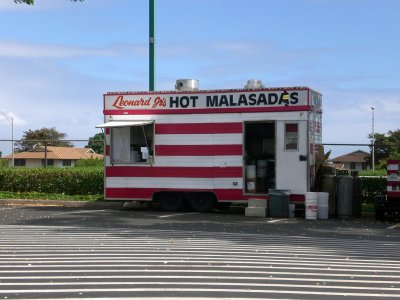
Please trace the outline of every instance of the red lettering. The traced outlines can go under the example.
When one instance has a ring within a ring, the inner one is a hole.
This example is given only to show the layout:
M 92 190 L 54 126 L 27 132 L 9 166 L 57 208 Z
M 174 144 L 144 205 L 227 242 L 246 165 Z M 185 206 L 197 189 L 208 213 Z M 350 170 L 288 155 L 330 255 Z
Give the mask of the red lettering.
M 118 96 L 112 105 L 114 107 L 118 109 L 123 109 L 127 107 L 135 107 L 139 106 L 143 107 L 146 106 L 150 106 L 151 101 L 151 97 L 150 97 L 147 99 L 140 98 L 140 99 L 129 100 L 125 100 L 121 94 L 120 96 Z
M 166 107 L 166 100 L 165 98 L 157 97 L 156 99 L 155 97 L 154 103 L 152 107 L 152 108 L 161 107 Z

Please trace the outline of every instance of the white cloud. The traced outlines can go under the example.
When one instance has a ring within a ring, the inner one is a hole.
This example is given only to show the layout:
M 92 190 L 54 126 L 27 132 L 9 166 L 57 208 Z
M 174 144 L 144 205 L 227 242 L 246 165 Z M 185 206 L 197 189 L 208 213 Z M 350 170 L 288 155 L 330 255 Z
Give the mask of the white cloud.
M 35 44 L 31 43 L 15 42 L 6 42 L 2 41 L 4 42 L 0 42 L 0 57 L 25 58 L 67 58 L 85 56 L 108 56 L 117 54 L 113 49 L 100 48 L 93 48 L 78 46 L 57 45 Z

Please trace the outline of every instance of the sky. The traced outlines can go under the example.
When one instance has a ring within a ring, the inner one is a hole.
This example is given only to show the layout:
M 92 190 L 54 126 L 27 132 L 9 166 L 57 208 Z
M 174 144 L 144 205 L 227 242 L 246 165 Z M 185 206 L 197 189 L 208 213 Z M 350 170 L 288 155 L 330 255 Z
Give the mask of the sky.
M 399 35 L 400 21 L 400 1 L 395 0 L 175 0 L 156 0 L 156 90 L 173 90 L 177 79 L 191 78 L 199 79 L 199 89 L 220 89 L 243 88 L 248 79 L 260 79 L 266 87 L 307 86 L 323 94 L 323 143 L 369 143 L 368 135 L 372 132 L 372 106 L 374 110 L 375 133 L 386 133 L 400 128 L 400 43 Z M 80 2 L 65 0 L 36 0 L 34 6 L 15 4 L 13 0 L 0 0 L 0 111 L 14 119 L 14 139 L 20 139 L 25 131 L 53 126 L 72 140 L 87 139 L 100 131 L 94 127 L 103 122 L 103 94 L 112 91 L 144 91 L 149 89 L 149 61 L 148 57 L 149 31 L 149 4 L 147 0 L 87 0 Z M 11 124 L 0 114 L 0 140 L 11 139 Z

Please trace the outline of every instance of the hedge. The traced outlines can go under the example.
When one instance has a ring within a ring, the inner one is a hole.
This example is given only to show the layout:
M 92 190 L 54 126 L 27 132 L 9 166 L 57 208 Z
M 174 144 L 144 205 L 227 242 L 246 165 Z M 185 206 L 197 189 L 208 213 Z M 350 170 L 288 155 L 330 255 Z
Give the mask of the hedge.
M 103 194 L 104 181 L 103 176 L 104 172 L 102 167 L 86 167 L 84 168 L 0 168 L 0 191 L 17 192 L 27 192 L 48 193 L 72 195 L 96 195 Z M 387 181 L 386 177 L 360 177 L 361 181 L 361 193 L 362 201 L 368 203 L 373 203 L 376 195 L 385 194 Z
M 382 176 L 377 176 L 375 177 L 360 177 L 361 181 L 361 185 L 362 201 L 366 203 L 374 203 L 376 195 L 382 195 L 386 194 L 387 188 L 387 178 Z
M 0 168 L 0 191 L 21 192 L 55 193 L 71 195 L 94 195 L 103 194 L 104 179 L 103 178 L 103 168 L 94 167 L 92 168 Z

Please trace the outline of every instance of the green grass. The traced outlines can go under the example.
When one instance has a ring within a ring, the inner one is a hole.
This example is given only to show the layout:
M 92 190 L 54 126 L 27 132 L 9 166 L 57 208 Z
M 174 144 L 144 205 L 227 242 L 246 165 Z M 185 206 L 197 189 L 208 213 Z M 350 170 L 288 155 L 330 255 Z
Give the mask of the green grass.
M 22 199 L 43 200 L 47 200 L 78 201 L 100 201 L 104 200 L 103 194 L 91 195 L 76 195 L 54 194 L 47 193 L 27 192 L 14 192 L 0 191 L 0 199 Z
M 359 176 L 386 176 L 387 174 L 386 168 L 381 170 L 364 170 L 359 172 Z
M 369 213 L 375 212 L 375 205 L 372 203 L 362 203 L 362 212 Z

